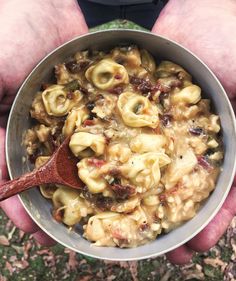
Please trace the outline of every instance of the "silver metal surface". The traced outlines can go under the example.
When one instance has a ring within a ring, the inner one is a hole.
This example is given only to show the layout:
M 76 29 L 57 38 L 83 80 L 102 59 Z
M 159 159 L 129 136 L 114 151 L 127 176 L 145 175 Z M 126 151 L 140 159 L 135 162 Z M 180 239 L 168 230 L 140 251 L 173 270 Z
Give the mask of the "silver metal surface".
M 150 51 L 157 59 L 167 59 L 177 63 L 184 67 L 194 77 L 195 82 L 199 84 L 206 95 L 205 96 L 211 99 L 216 113 L 220 115 L 223 132 L 223 137 L 225 154 L 223 170 L 218 180 L 216 188 L 195 217 L 181 226 L 167 234 L 159 237 L 154 241 L 140 247 L 129 249 L 123 249 L 107 247 L 96 247 L 82 237 L 82 231 L 78 228 L 77 232 L 69 232 L 65 226 L 53 220 L 51 215 L 52 205 L 47 199 L 43 198 L 37 188 L 35 188 L 23 193 L 20 197 L 27 211 L 33 219 L 46 233 L 57 241 L 65 246 L 83 254 L 103 259 L 114 260 L 134 260 L 152 257 L 165 253 L 183 244 L 194 236 L 207 225 L 222 205 L 230 189 L 235 171 L 236 134 L 234 113 L 224 90 L 216 78 L 206 65 L 190 52 L 174 42 L 147 32 L 128 30 L 110 30 L 108 31 L 97 32 L 79 37 L 63 45 L 52 52 L 39 63 L 31 73 L 20 88 L 12 107 L 7 126 L 6 153 L 8 167 L 11 178 L 17 177 L 31 168 L 28 162 L 23 163 L 21 159 L 27 155 L 25 149 L 21 144 L 23 132 L 32 126 L 32 122 L 29 116 L 29 112 L 34 96 L 39 89 L 42 82 L 49 82 L 52 78 L 54 65 L 63 61 L 77 51 L 89 48 L 102 50 L 111 48 L 119 44 L 135 44 Z

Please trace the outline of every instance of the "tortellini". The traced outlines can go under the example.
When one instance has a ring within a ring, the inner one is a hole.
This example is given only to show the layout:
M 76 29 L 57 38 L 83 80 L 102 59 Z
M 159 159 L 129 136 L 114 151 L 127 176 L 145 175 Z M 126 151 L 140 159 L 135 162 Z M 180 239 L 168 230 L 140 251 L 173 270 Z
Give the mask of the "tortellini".
M 88 202 L 80 197 L 80 193 L 78 191 L 62 186 L 60 186 L 54 193 L 52 199 L 55 209 L 60 211 L 61 209 L 63 212 L 62 220 L 67 226 L 72 226 L 79 222 L 80 222 L 81 218 L 85 217 L 89 214 L 91 214 L 93 210 L 92 210 L 91 206 L 89 206 Z
M 153 58 L 149 52 L 148 52 L 144 49 L 142 50 L 141 51 L 141 63 L 144 68 L 151 72 L 154 72 L 156 68 L 156 64 Z
M 85 132 L 77 132 L 72 135 L 70 141 L 69 146 L 71 150 L 76 157 L 86 155 L 82 152 L 85 152 L 86 149 L 89 156 L 94 155 L 98 156 L 103 154 L 104 152 L 106 140 L 104 136 L 102 135 L 97 135 Z
M 81 106 L 81 107 L 74 109 L 72 109 L 70 113 L 68 115 L 63 127 L 62 132 L 65 136 L 69 136 L 72 135 L 76 128 L 77 128 L 89 117 L 88 110 L 84 107 L 86 106 Z
M 186 87 L 180 91 L 176 93 L 175 93 L 171 96 L 171 100 L 173 104 L 181 103 L 190 104 L 195 104 L 200 101 L 201 97 L 201 89 L 199 86 L 195 85 L 191 85 Z
M 184 70 L 184 68 L 183 68 L 179 65 L 169 61 L 162 61 L 159 65 L 157 69 L 157 76 L 162 78 L 170 76 L 174 74 L 180 75 L 180 78 L 183 80 L 191 81 L 192 80 L 191 75 Z
M 106 180 L 103 178 L 99 172 L 99 168 L 98 168 L 92 164 L 90 162 L 88 158 L 83 158 L 77 165 L 78 169 L 78 173 L 79 177 L 86 185 L 91 193 L 98 193 L 103 192 L 106 188 L 108 184 Z
M 135 69 L 139 67 L 141 64 L 141 58 L 140 53 L 137 47 L 133 46 L 128 46 L 130 47 L 117 48 L 113 49 L 112 52 L 112 58 L 118 63 L 122 64 L 126 67 Z
M 176 158 L 168 167 L 165 176 L 162 178 L 165 183 L 166 188 L 168 189 L 172 187 L 181 179 L 186 175 L 193 171 L 193 170 L 197 163 L 197 159 L 195 155 L 191 149 L 189 149 L 189 150 L 179 157 Z
M 129 80 L 128 74 L 124 66 L 121 65 L 110 59 L 104 59 L 97 63 L 98 64 L 92 66 L 87 70 L 85 74 L 86 78 L 90 81 L 98 88 L 102 90 L 106 90 L 111 89 L 118 85 L 123 83 L 126 84 L 130 81 Z
M 127 144 L 115 143 L 116 144 L 109 145 L 108 150 L 108 154 L 109 160 L 113 160 L 118 161 L 124 163 L 128 161 L 131 156 L 131 151 Z
M 57 186 L 55 184 L 45 185 L 47 184 L 43 184 L 39 186 L 40 190 L 40 191 L 45 198 L 50 199 L 52 198 L 54 193 L 57 189 Z M 35 163 L 35 167 L 38 168 L 45 164 L 50 158 L 49 156 L 38 156 Z
M 129 214 L 125 215 L 112 212 L 105 212 L 91 217 L 88 222 L 84 229 L 85 229 L 84 235 L 89 241 L 94 241 L 96 246 L 110 246 L 129 247 L 133 247 L 144 244 L 151 240 L 159 233 L 160 233 L 161 229 L 159 224 L 152 223 L 149 229 L 145 230 L 146 225 L 149 225 L 150 221 L 147 215 L 142 208 L 139 207 L 133 212 Z
M 146 97 L 130 92 L 123 92 L 119 97 L 117 105 L 120 113 L 125 124 L 132 127 L 143 127 L 147 126 L 148 127 L 155 128 L 157 127 L 159 123 L 158 112 L 158 108 L 149 101 Z
M 153 188 L 158 185 L 161 175 L 160 169 L 171 162 L 170 158 L 164 153 L 153 152 L 149 152 L 139 155 L 135 155 L 129 159 L 129 161 L 121 167 L 122 174 L 126 177 L 130 179 L 135 185 L 140 186 L 145 190 Z
M 45 108 L 48 114 L 49 115 L 58 117 L 67 115 L 71 109 L 82 100 L 83 96 L 79 90 L 74 91 L 73 94 L 69 95 L 62 85 L 53 85 L 49 87 L 42 93 L 42 97 Z
M 132 139 L 130 143 L 130 147 L 133 152 L 142 153 L 154 151 L 159 151 L 165 146 L 167 142 L 167 138 L 165 136 L 161 135 L 143 134 L 139 134 L 139 135 Z

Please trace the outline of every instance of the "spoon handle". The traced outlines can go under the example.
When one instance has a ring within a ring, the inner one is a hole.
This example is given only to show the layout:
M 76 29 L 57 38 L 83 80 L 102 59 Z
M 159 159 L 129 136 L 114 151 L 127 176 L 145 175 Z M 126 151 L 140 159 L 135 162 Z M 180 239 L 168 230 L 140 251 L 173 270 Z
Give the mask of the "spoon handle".
M 50 175 L 50 166 L 46 165 L 45 165 L 40 168 L 31 172 L 25 174 L 15 179 L 6 182 L 0 185 L 0 201 L 4 200 L 10 197 L 28 189 L 35 186 L 42 184 L 51 183 L 53 179 L 52 180 L 52 176 L 48 176 Z

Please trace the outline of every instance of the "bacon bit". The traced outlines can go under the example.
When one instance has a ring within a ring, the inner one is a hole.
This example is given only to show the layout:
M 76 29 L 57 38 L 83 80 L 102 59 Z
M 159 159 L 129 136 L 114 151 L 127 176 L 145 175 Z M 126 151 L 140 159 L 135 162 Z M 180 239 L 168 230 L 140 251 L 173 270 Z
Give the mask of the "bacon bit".
M 172 115 L 168 114 L 163 114 L 165 115 L 159 115 L 160 118 L 163 126 L 165 127 L 169 127 L 170 125 L 170 123 L 172 119 Z
M 142 224 L 141 224 L 139 228 L 140 228 L 141 231 L 145 231 L 146 230 L 150 227 L 148 223 L 144 223 Z
M 155 86 L 152 85 L 151 82 L 142 78 L 131 76 L 130 77 L 130 83 L 136 86 L 137 90 L 141 91 L 143 95 L 144 94 L 148 94 L 146 93 L 151 92 L 155 90 Z
M 63 216 L 62 210 L 54 210 L 52 215 L 54 219 L 58 222 L 62 222 Z
M 67 98 L 70 100 L 72 100 L 74 97 L 74 93 L 72 92 L 68 92 L 67 94 Z
M 130 76 L 130 83 L 134 85 L 138 85 L 142 83 L 143 81 L 147 81 L 142 78 L 137 77 L 133 76 Z
M 159 197 L 159 199 L 161 203 L 165 203 L 166 201 L 166 194 L 160 194 Z
M 130 197 L 131 195 L 135 194 L 135 187 L 131 185 L 127 184 L 127 185 L 116 184 L 112 184 L 111 186 L 110 184 L 111 189 L 115 192 L 116 197 L 119 199 L 126 199 Z
M 99 168 L 105 164 L 106 164 L 106 161 L 104 160 L 102 160 L 94 158 L 90 158 L 86 161 L 88 161 L 88 165 L 89 164 L 98 168 Z
M 45 91 L 43 90 L 45 90 L 53 84 L 46 83 L 42 83 L 41 88 L 41 90 Z
M 95 201 L 95 205 L 100 209 L 103 211 L 110 210 L 112 206 L 112 205 L 114 202 L 114 200 L 110 197 L 97 196 L 97 199 Z
M 205 156 L 197 156 L 198 164 L 199 165 L 203 167 L 203 168 L 207 170 L 211 170 L 212 168 L 212 167 L 208 161 L 207 160 Z
M 194 128 L 190 128 L 189 131 L 192 135 L 197 136 L 201 135 L 203 133 L 203 129 L 200 127 L 196 127 Z
M 77 62 L 75 60 L 67 62 L 66 64 L 65 62 L 65 66 L 72 74 L 76 74 L 83 70 L 84 70 L 88 67 L 91 62 L 92 61 L 88 60 L 85 59 Z
M 170 92 L 171 88 L 171 87 L 163 85 L 162 85 L 159 81 L 155 87 L 155 89 L 160 91 L 161 93 L 165 93 L 166 94 Z
M 94 125 L 94 120 L 87 119 L 83 122 L 83 126 L 90 126 Z
M 126 61 L 125 60 L 123 57 L 118 57 L 114 60 L 119 64 L 124 65 Z
M 92 102 L 88 102 L 86 105 L 87 109 L 91 111 L 91 109 L 92 111 L 95 106 L 95 104 L 92 100 Z
M 48 139 L 48 143 L 51 150 L 53 152 L 57 149 L 58 145 L 56 139 L 56 135 L 53 135 L 49 134 Z
M 114 168 L 110 170 L 109 173 L 111 176 L 116 177 L 121 175 L 121 171 L 117 168 Z
M 28 158 L 30 162 L 30 163 L 34 164 L 38 156 L 40 156 L 40 152 L 39 149 L 36 149 L 33 154 L 29 155 Z
M 169 97 L 169 93 L 165 92 L 162 92 L 159 96 L 159 101 L 162 106 L 164 104 L 164 100 Z
M 112 138 L 110 138 L 105 135 L 104 134 L 106 146 L 107 145 L 110 143 L 111 139 Z
M 115 229 L 115 230 L 111 232 L 112 237 L 117 239 L 120 240 L 125 240 L 127 239 L 123 236 L 122 235 L 121 231 L 119 229 Z
M 84 94 L 86 95 L 89 94 L 88 90 L 85 88 L 81 86 L 79 87 L 79 91 L 80 91 Z
M 109 93 L 119 95 L 123 92 L 123 87 L 121 86 L 116 86 L 118 87 L 114 87 L 114 88 L 109 90 Z
M 117 74 L 113 77 L 118 80 L 122 79 L 122 75 L 118 74 Z
M 152 132 L 155 134 L 160 134 L 161 132 L 160 128 L 158 125 L 156 128 L 152 129 Z
M 168 191 L 168 195 L 171 194 L 172 195 L 176 193 L 177 193 L 177 192 L 179 189 L 181 185 L 179 184 L 178 184 L 172 188 Z
M 157 86 L 160 91 L 166 93 L 168 93 L 172 88 L 181 86 L 182 84 L 182 83 L 178 78 L 174 77 L 167 77 L 165 78 L 159 78 L 157 82 Z

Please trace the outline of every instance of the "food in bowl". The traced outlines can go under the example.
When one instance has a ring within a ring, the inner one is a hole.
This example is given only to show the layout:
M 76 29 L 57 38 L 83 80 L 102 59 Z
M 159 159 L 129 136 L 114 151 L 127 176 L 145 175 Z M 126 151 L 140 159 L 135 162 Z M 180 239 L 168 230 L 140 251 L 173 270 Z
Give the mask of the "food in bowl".
M 53 202 L 53 218 L 73 228 L 78 223 L 83 225 L 84 237 L 98 246 L 136 247 L 154 239 L 162 233 L 168 232 L 195 216 L 198 209 L 214 188 L 221 168 L 223 153 L 219 116 L 211 112 L 209 100 L 202 98 L 200 87 L 192 82 L 192 76 L 180 66 L 170 61 L 156 62 L 150 53 L 135 46 L 115 47 L 109 51 L 80 51 L 67 61 L 55 66 L 56 83 L 49 85 L 42 85 L 43 90 L 36 94 L 30 113 L 38 123 L 26 132 L 24 140 L 29 157 L 37 168 L 48 160 L 50 156 L 66 137 L 70 137 L 69 145 L 72 152 L 78 159 L 78 176 L 84 184 L 84 188 L 80 191 L 64 186 L 51 184 L 40 186 L 41 194 Z

